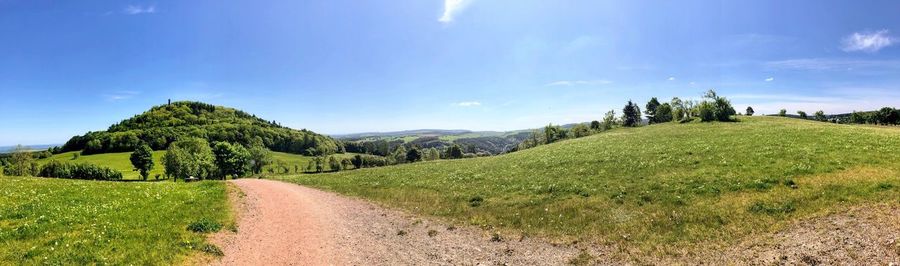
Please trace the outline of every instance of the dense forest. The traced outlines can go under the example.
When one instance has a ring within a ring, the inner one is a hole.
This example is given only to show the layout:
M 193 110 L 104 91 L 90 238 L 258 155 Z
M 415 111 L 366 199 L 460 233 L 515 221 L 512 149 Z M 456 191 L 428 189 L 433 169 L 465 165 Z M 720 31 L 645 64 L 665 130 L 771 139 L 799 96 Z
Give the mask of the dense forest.
M 260 144 L 271 150 L 306 155 L 323 155 L 342 151 L 343 147 L 332 138 L 303 129 L 297 130 L 282 126 L 274 121 L 268 121 L 239 110 L 198 102 L 183 101 L 156 106 L 148 111 L 110 126 L 107 131 L 89 132 L 84 135 L 72 137 L 58 152 L 83 150 L 83 155 L 112 152 L 131 152 L 142 143 L 147 143 L 153 150 L 164 150 L 175 141 L 188 138 L 201 138 L 211 142 L 227 142 L 245 145 Z

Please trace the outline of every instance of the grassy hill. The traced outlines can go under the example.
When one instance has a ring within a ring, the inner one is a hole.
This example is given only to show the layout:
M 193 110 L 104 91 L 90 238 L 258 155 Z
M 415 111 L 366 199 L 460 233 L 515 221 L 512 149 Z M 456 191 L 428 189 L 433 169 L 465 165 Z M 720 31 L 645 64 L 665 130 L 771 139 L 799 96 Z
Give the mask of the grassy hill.
M 842 210 L 850 206 L 879 202 L 900 204 L 900 128 L 841 125 L 776 117 L 741 117 L 739 123 L 711 123 L 665 124 L 634 128 L 620 128 L 588 137 L 555 143 L 501 156 L 447 161 L 437 161 L 319 175 L 294 175 L 285 180 L 373 200 L 385 205 L 405 209 L 414 213 L 442 217 L 455 222 L 478 225 L 510 234 L 538 235 L 560 240 L 584 240 L 615 244 L 621 247 L 651 253 L 685 251 L 732 243 L 744 237 L 773 231 L 799 219 Z
M 217 225 L 223 228 L 233 227 L 233 222 L 227 202 L 225 182 L 173 183 L 169 182 L 147 183 L 130 183 L 15 177 L 2 177 L 0 181 L 0 261 L 0 265 L 36 265 L 41 264 L 74 265 L 172 265 L 199 251 L 213 252 L 217 250 L 206 245 L 205 235 L 188 229 L 190 225 L 205 224 L 208 229 Z
M 338 142 L 329 137 L 306 130 L 296 130 L 282 126 L 274 121 L 267 121 L 245 112 L 231 108 L 196 102 L 176 102 L 153 107 L 148 111 L 110 126 L 107 131 L 89 132 L 85 135 L 72 137 L 62 148 L 62 152 L 82 150 L 84 155 L 91 154 L 133 151 L 141 142 L 146 143 L 156 150 L 164 150 L 174 141 L 189 137 L 203 138 L 210 142 L 224 141 L 246 145 L 256 143 L 263 145 L 271 150 L 296 154 L 315 155 L 334 153 L 340 149 Z

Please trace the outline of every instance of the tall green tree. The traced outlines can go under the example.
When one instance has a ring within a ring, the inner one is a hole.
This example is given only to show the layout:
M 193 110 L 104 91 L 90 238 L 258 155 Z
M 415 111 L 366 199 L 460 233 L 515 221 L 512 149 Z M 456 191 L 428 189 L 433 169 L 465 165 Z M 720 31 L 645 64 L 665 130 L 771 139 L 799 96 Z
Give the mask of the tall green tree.
M 786 116 L 787 110 L 785 109 L 781 109 L 778 114 L 779 116 L 784 117 Z
M 412 147 L 407 151 L 406 156 L 406 162 L 412 163 L 415 162 L 422 160 L 422 155 L 420 151 L 416 147 Z
M 172 143 L 167 150 L 163 157 L 163 161 L 166 175 L 173 178 L 173 181 L 181 178 L 194 177 L 202 179 L 206 179 L 212 177 L 217 171 L 215 167 L 215 157 L 208 143 L 205 139 L 197 138 L 186 138 Z
M 826 121 L 827 119 L 825 114 L 824 111 L 820 110 L 814 113 L 815 120 L 820 121 Z
M 745 113 L 747 116 L 751 116 L 755 113 L 753 108 L 751 106 L 748 106 Z
M 462 150 L 459 145 L 455 144 L 453 144 L 447 148 L 447 158 L 452 159 L 458 159 L 463 157 L 463 153 Z
M 806 112 L 804 111 L 797 111 L 797 115 L 798 114 L 800 118 L 805 119 L 809 118 L 808 117 Z
M 645 112 L 649 121 L 649 123 L 657 123 L 659 122 L 656 117 L 657 115 L 657 110 L 660 105 L 661 105 L 657 98 L 656 97 L 652 97 L 650 101 L 646 104 L 646 108 Z
M 605 130 L 609 130 L 613 128 L 614 128 L 617 123 L 616 115 L 614 110 L 609 110 L 604 116 L 602 124 L 602 129 Z
M 664 103 L 660 105 L 657 108 L 654 119 L 656 120 L 656 123 L 660 123 L 671 122 L 673 119 L 673 111 L 671 105 L 668 103 Z
M 272 154 L 268 149 L 261 145 L 254 145 L 248 149 L 250 156 L 250 163 L 253 174 L 261 174 L 264 167 L 273 163 L 273 159 Z
M 216 165 L 219 171 L 219 178 L 224 179 L 229 175 L 233 178 L 237 178 L 244 177 L 251 169 L 250 159 L 251 155 L 247 149 L 240 145 L 236 145 L 226 142 L 216 142 L 213 147 L 213 153 L 215 156 Z
M 31 176 L 37 174 L 33 166 L 35 164 L 34 159 L 31 153 L 27 147 L 21 145 L 17 145 L 13 150 L 8 160 L 8 165 L 4 169 L 6 175 L 13 176 Z
M 623 108 L 623 112 L 622 125 L 626 127 L 635 127 L 639 126 L 641 122 L 640 111 L 639 107 L 630 100 L 629 100 L 625 107 Z
M 672 109 L 672 119 L 675 121 L 680 121 L 686 118 L 687 112 L 685 105 L 685 104 L 680 98 L 676 97 L 675 97 L 671 100 L 670 105 Z
M 145 143 L 143 143 L 136 148 L 134 152 L 130 156 L 130 160 L 132 164 L 134 169 L 139 171 L 141 176 L 143 180 L 148 180 L 149 172 L 153 169 L 154 165 L 152 154 L 153 151 L 150 146 Z

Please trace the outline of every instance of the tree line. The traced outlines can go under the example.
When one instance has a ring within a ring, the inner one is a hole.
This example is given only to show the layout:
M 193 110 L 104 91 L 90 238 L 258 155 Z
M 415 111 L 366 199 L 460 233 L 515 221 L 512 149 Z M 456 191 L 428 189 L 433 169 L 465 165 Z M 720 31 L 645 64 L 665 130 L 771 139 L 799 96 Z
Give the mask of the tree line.
M 874 111 L 867 111 L 863 112 L 855 111 L 849 114 L 827 115 L 821 110 L 814 113 L 813 117 L 809 117 L 806 112 L 801 110 L 797 111 L 797 118 L 814 120 L 818 121 L 845 124 L 864 124 L 887 125 L 900 125 L 900 109 L 891 107 L 884 107 Z M 781 109 L 778 114 L 778 116 L 787 116 L 787 109 Z
M 615 110 L 607 111 L 600 122 L 595 120 L 589 123 L 576 124 L 570 128 L 564 128 L 560 126 L 551 124 L 541 129 L 534 130 L 529 137 L 519 144 L 514 151 L 526 149 L 567 139 L 579 138 L 591 135 L 618 127 L 637 127 L 643 125 L 645 120 L 647 124 L 653 124 L 674 122 L 685 123 L 697 120 L 704 122 L 711 122 L 715 121 L 726 122 L 735 121 L 732 117 L 737 113 L 728 99 L 719 95 L 714 90 L 709 90 L 702 97 L 701 101 L 685 100 L 675 97 L 668 102 L 660 102 L 657 97 L 652 97 L 646 104 L 643 112 L 639 105 L 630 100 L 623 107 L 621 116 L 617 116 Z M 747 114 L 752 116 L 753 112 L 752 107 L 748 107 Z M 642 118 L 642 113 L 647 119 Z

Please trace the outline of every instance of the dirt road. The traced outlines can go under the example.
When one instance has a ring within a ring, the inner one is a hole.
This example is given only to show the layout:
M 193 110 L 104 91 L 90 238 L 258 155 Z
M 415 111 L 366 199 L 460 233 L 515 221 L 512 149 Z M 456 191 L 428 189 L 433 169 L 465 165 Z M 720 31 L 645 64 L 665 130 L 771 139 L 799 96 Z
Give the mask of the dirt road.
M 223 249 L 225 256 L 213 264 L 228 265 L 478 265 L 500 265 L 504 264 L 525 265 L 556 265 L 565 264 L 580 253 L 579 249 L 554 245 L 530 239 L 500 240 L 493 239 L 491 234 L 479 229 L 450 227 L 413 217 L 397 211 L 388 210 L 370 203 L 292 184 L 277 181 L 254 179 L 231 180 L 245 194 L 239 208 L 238 233 L 215 238 L 211 240 Z

